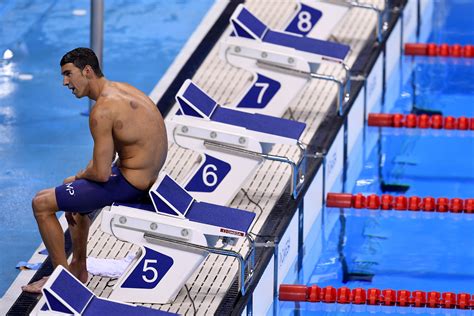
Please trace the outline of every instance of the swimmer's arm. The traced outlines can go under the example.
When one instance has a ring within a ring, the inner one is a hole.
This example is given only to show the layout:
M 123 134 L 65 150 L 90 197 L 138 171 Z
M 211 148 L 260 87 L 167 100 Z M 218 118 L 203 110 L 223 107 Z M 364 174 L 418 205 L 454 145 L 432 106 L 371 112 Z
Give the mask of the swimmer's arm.
M 80 172 L 76 176 L 77 179 L 83 178 L 98 182 L 107 182 L 111 174 L 111 165 L 114 157 L 115 149 L 112 134 L 113 120 L 106 104 L 102 104 L 99 106 L 96 104 L 90 114 L 89 120 L 91 133 L 94 141 L 93 157 L 86 169 Z

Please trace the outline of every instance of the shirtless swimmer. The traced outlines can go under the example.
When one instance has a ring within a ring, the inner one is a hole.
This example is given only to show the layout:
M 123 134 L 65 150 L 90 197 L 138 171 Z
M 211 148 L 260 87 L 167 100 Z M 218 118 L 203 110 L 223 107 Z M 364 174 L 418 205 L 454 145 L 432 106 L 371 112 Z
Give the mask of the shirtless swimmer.
M 155 181 L 166 159 L 168 146 L 164 121 L 156 105 L 141 91 L 125 83 L 109 81 L 103 75 L 96 56 L 93 51 L 87 48 L 76 48 L 63 56 L 60 63 L 64 86 L 68 87 L 77 98 L 87 97 L 96 101 L 90 113 L 89 126 L 94 143 L 92 158 L 85 169 L 64 180 L 63 185 L 38 192 L 32 202 L 33 211 L 41 235 L 54 267 L 61 265 L 65 267 L 84 283 L 89 279 L 86 264 L 87 252 L 87 241 L 90 223 L 89 214 L 95 210 L 116 202 L 134 202 L 146 198 L 149 189 Z M 65 211 L 73 246 L 73 256 L 69 265 L 64 249 L 64 239 L 63 232 L 55 215 L 58 210 Z M 26 292 L 39 293 L 47 279 L 45 278 L 21 288 Z M 117 152 L 118 160 L 112 164 Z

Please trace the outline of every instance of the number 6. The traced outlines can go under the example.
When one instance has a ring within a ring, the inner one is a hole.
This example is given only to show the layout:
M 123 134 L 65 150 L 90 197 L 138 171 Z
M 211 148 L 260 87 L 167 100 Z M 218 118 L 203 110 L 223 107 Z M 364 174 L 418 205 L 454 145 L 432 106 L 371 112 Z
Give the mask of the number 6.
M 209 164 L 204 167 L 203 172 L 202 179 L 205 185 L 211 187 L 217 184 L 218 180 L 217 174 L 214 172 L 217 171 L 217 167 L 216 166 L 212 164 Z M 211 181 L 208 181 L 208 177 L 211 177 Z M 211 171 L 208 170 L 211 169 Z

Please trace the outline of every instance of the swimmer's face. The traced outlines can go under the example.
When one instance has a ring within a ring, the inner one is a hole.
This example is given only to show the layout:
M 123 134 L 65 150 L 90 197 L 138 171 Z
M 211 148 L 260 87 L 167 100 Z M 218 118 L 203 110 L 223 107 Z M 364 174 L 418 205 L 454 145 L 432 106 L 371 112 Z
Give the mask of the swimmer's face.
M 89 71 L 90 66 L 86 66 L 82 71 L 72 63 L 66 63 L 61 68 L 61 73 L 63 77 L 63 85 L 68 87 L 77 98 L 82 98 L 88 94 L 88 77 L 87 75 Z

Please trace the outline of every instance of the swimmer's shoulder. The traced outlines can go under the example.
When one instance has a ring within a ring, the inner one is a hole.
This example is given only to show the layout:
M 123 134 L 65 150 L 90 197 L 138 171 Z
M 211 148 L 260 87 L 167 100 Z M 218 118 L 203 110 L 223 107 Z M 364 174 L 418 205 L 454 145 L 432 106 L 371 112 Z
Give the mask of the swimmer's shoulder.
M 107 98 L 98 98 L 91 110 L 89 117 L 90 122 L 97 121 L 109 120 L 113 120 L 115 116 L 114 111 L 112 104 L 113 104 L 112 100 L 111 100 Z
M 127 110 L 128 109 L 136 110 L 145 108 L 148 111 L 147 115 L 159 113 L 158 109 L 153 101 L 144 93 L 142 91 L 127 83 L 121 82 L 109 82 L 104 88 L 99 97 L 97 101 L 106 104 L 123 104 Z M 148 112 L 150 111 L 153 113 Z
M 107 85 L 101 92 L 95 103 L 92 108 L 90 115 L 90 119 L 94 119 L 98 121 L 105 119 L 114 120 L 116 116 L 117 106 L 116 108 L 117 103 L 122 102 L 120 95 L 115 91 L 114 87 Z

